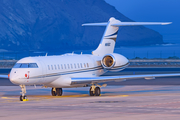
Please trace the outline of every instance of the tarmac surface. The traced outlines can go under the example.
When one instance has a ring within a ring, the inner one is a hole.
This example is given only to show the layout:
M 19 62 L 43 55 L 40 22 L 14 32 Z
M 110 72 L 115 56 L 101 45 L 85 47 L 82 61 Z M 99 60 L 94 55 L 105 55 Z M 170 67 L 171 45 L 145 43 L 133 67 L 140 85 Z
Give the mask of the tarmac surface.
M 19 101 L 20 91 L 21 91 L 19 86 L 12 86 L 9 80 L 5 79 L 0 79 L 0 120 L 20 119 L 27 120 L 45 120 L 68 119 L 78 120 L 82 119 L 89 120 L 93 119 L 114 120 L 156 120 L 154 119 L 163 120 L 178 120 L 180 117 L 180 77 L 170 77 L 166 78 L 160 78 L 153 80 L 136 79 L 123 82 L 110 82 L 107 87 L 101 87 L 101 96 L 89 96 L 89 87 L 79 88 L 63 88 L 63 96 L 51 96 L 50 92 L 52 88 L 41 88 L 41 86 L 33 87 L 35 86 L 26 86 L 27 92 L 28 101 Z M 129 68 L 124 71 L 115 73 L 108 73 L 105 75 L 145 74 L 172 73 L 178 73 L 180 70 L 180 68 L 158 68 L 154 69 L 138 68 Z M 2 69 L 1 75 L 9 71 L 4 72 Z
M 178 120 L 180 116 L 180 86 L 111 86 L 102 88 L 102 96 L 89 96 L 88 93 L 89 88 L 72 88 L 64 89 L 64 93 L 63 96 L 58 96 L 54 97 L 50 95 L 50 88 L 41 88 L 39 85 L 36 89 L 32 86 L 27 86 L 27 94 L 29 101 L 19 101 L 19 96 L 20 88 L 17 86 L 0 86 L 0 120 L 20 119 L 27 120 L 45 120 L 68 119 L 78 120 L 82 119 L 89 120 L 94 120 L 98 119 L 107 120 L 111 119 L 112 120 L 156 120 L 154 119 L 163 120 Z

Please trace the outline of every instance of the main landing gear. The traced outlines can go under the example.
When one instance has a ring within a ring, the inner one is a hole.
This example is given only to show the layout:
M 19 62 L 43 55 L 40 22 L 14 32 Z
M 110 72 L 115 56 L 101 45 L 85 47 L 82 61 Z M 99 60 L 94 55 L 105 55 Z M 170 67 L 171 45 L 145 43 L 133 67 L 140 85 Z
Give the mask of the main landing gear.
M 26 92 L 26 88 L 25 85 L 20 85 L 21 89 L 22 92 L 19 92 L 23 95 L 20 96 L 20 101 L 28 101 L 26 94 L 25 96 Z
M 101 94 L 101 92 L 100 87 L 96 87 L 93 85 L 92 85 L 89 91 L 90 96 L 100 96 Z
M 62 96 L 63 90 L 62 92 L 62 88 L 52 88 L 51 92 L 52 96 Z

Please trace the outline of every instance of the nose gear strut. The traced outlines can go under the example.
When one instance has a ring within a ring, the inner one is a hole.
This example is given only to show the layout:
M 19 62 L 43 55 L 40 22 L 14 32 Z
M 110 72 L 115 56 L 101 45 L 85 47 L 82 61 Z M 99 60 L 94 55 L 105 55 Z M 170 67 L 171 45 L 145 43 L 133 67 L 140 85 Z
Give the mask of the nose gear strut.
M 21 87 L 21 91 L 23 92 L 19 92 L 23 95 L 20 96 L 20 101 L 28 101 L 26 94 L 25 96 L 26 92 L 26 88 L 25 85 L 18 85 Z

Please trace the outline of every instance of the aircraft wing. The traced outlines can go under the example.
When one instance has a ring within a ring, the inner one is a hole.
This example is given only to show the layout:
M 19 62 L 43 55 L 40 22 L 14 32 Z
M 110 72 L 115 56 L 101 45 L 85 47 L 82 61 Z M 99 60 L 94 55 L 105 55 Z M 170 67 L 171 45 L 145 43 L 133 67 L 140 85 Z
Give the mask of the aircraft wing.
M 129 79 L 133 79 L 142 78 L 149 80 L 147 79 L 155 79 L 155 77 L 165 77 L 176 76 L 180 76 L 180 73 L 175 73 L 173 74 L 155 74 L 139 75 L 130 75 L 114 76 L 109 76 L 93 77 L 83 77 L 75 78 L 71 78 L 71 85 L 80 84 L 95 84 L 103 82 L 114 81 L 125 81 Z
M 0 75 L 0 78 L 8 78 L 8 75 Z

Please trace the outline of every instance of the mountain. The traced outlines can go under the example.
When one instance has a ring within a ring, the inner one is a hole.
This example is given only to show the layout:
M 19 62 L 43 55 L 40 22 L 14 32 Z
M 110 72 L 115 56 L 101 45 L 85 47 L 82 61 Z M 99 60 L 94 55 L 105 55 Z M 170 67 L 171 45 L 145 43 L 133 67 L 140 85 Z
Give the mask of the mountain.
M 19 51 L 26 50 L 24 51 L 32 50 L 36 51 L 40 50 L 47 51 L 61 51 L 69 49 L 95 49 L 98 45 L 105 29 L 105 27 L 82 27 L 82 23 L 103 22 L 108 21 L 110 17 L 114 17 L 122 21 L 133 21 L 128 18 L 122 14 L 117 11 L 114 7 L 108 4 L 103 0 L 1 0 L 0 3 L 0 49 L 12 50 Z M 145 45 L 158 44 L 162 44 L 163 42 L 162 36 L 157 32 L 142 26 L 136 26 L 132 27 L 121 27 L 118 35 L 116 47 L 119 46 Z

